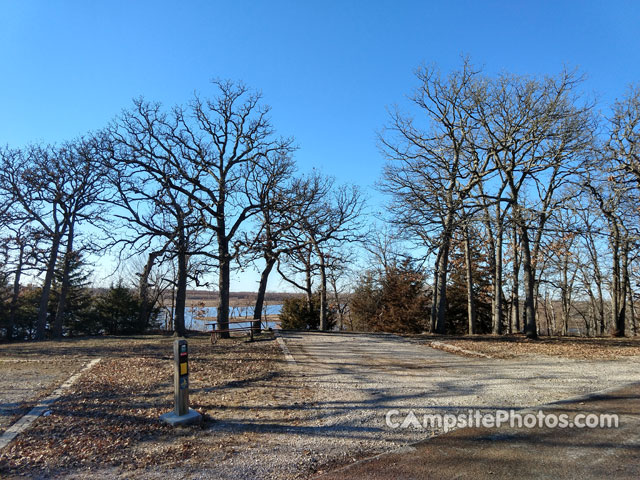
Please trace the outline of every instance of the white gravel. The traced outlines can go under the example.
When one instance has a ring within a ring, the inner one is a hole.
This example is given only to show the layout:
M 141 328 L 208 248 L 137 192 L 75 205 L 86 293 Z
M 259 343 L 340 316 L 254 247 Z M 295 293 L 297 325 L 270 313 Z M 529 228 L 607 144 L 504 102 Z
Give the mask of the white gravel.
M 453 413 L 470 409 L 501 409 L 515 407 L 533 407 L 634 382 L 640 380 L 640 359 L 631 357 L 614 361 L 589 361 L 540 356 L 514 360 L 468 358 L 410 342 L 400 337 L 390 335 L 288 334 L 283 335 L 291 353 L 297 361 L 299 373 L 309 375 L 319 393 L 318 433 L 322 436 L 318 450 L 329 457 L 339 457 L 342 452 L 349 452 L 354 455 L 375 454 L 423 439 L 436 433 L 413 429 L 395 430 L 388 427 L 385 421 L 386 412 L 394 408 L 404 413 L 414 409 L 418 413 Z

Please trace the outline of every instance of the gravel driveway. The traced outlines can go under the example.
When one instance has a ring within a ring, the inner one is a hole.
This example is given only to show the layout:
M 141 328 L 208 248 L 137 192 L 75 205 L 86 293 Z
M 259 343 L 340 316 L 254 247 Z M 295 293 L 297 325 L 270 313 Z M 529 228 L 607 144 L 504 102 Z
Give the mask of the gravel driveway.
M 636 356 L 614 361 L 589 361 L 537 356 L 508 360 L 463 357 L 415 343 L 394 335 L 360 335 L 284 332 L 282 336 L 296 363 L 291 369 L 317 389 L 317 408 L 314 419 L 314 435 L 317 441 L 315 450 L 327 460 L 342 458 L 347 463 L 351 458 L 380 453 L 399 446 L 426 438 L 439 432 L 413 429 L 390 429 L 385 422 L 385 413 L 393 408 L 405 413 L 414 408 L 418 416 L 425 413 L 456 413 L 470 408 L 489 409 L 536 406 L 630 383 L 640 379 L 640 362 Z

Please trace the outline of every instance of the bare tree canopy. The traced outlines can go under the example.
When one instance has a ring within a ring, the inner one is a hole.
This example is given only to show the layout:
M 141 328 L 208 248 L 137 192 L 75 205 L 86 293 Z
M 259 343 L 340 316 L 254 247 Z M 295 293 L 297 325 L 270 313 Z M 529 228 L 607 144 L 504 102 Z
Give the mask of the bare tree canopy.
M 228 329 L 230 275 L 232 262 L 238 259 L 243 247 L 241 240 L 242 229 L 250 219 L 261 211 L 261 203 L 287 174 L 290 154 L 294 151 L 292 138 L 277 138 L 268 116 L 269 108 L 261 104 L 261 95 L 240 84 L 216 81 L 217 96 L 203 99 L 197 94 L 187 106 L 176 106 L 166 112 L 160 104 L 153 104 L 140 99 L 135 101 L 133 109 L 125 112 L 115 121 L 108 134 L 115 156 L 135 170 L 133 177 L 137 180 L 140 174 L 152 176 L 155 187 L 144 195 L 158 208 L 158 198 L 162 198 L 162 209 L 171 204 L 171 218 L 177 220 L 181 246 L 176 248 L 179 264 L 179 292 L 186 291 L 187 257 L 196 254 L 215 259 L 219 274 L 218 285 L 220 296 L 218 319 L 223 330 Z M 218 249 L 193 247 L 186 233 L 191 227 L 211 232 Z M 155 212 L 150 211 L 148 217 L 139 221 L 144 224 L 141 236 L 171 235 L 165 227 L 156 228 L 149 219 L 155 220 Z M 181 293 L 177 312 L 185 312 Z M 120 197 L 126 204 L 129 191 Z M 131 214 L 137 209 L 129 208 Z

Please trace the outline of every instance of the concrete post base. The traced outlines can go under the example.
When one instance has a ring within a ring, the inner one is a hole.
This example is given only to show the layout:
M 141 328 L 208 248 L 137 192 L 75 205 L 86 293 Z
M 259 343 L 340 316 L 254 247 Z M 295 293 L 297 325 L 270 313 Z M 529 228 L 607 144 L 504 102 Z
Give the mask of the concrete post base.
M 199 422 L 201 419 L 201 415 L 196 411 L 190 408 L 187 414 L 183 415 L 176 415 L 175 412 L 169 412 L 160 416 L 161 420 L 173 426 L 179 426 L 186 425 Z

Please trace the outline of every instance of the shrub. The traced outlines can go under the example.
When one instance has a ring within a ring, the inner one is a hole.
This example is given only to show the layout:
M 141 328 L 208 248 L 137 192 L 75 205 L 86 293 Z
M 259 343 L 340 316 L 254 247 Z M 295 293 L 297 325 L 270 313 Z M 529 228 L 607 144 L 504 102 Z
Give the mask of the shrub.
M 279 316 L 281 328 L 286 329 L 299 329 L 318 330 L 320 323 L 320 302 L 319 295 L 312 296 L 310 309 L 306 298 L 300 297 L 294 297 L 285 299 Z M 329 330 L 333 329 L 336 323 L 335 314 L 335 309 L 327 307 L 327 324 Z
M 140 299 L 128 288 L 123 285 L 121 281 L 117 285 L 113 286 L 106 292 L 97 299 L 95 310 L 99 322 L 106 334 L 136 334 L 143 333 L 148 327 L 146 319 L 141 319 L 140 313 L 141 303 Z
M 350 307 L 354 328 L 375 331 L 410 333 L 418 333 L 427 329 L 430 306 L 430 302 L 425 290 L 425 278 L 423 273 L 407 260 L 380 273 L 368 272 L 360 278 L 360 284 L 355 290 L 351 300 Z

